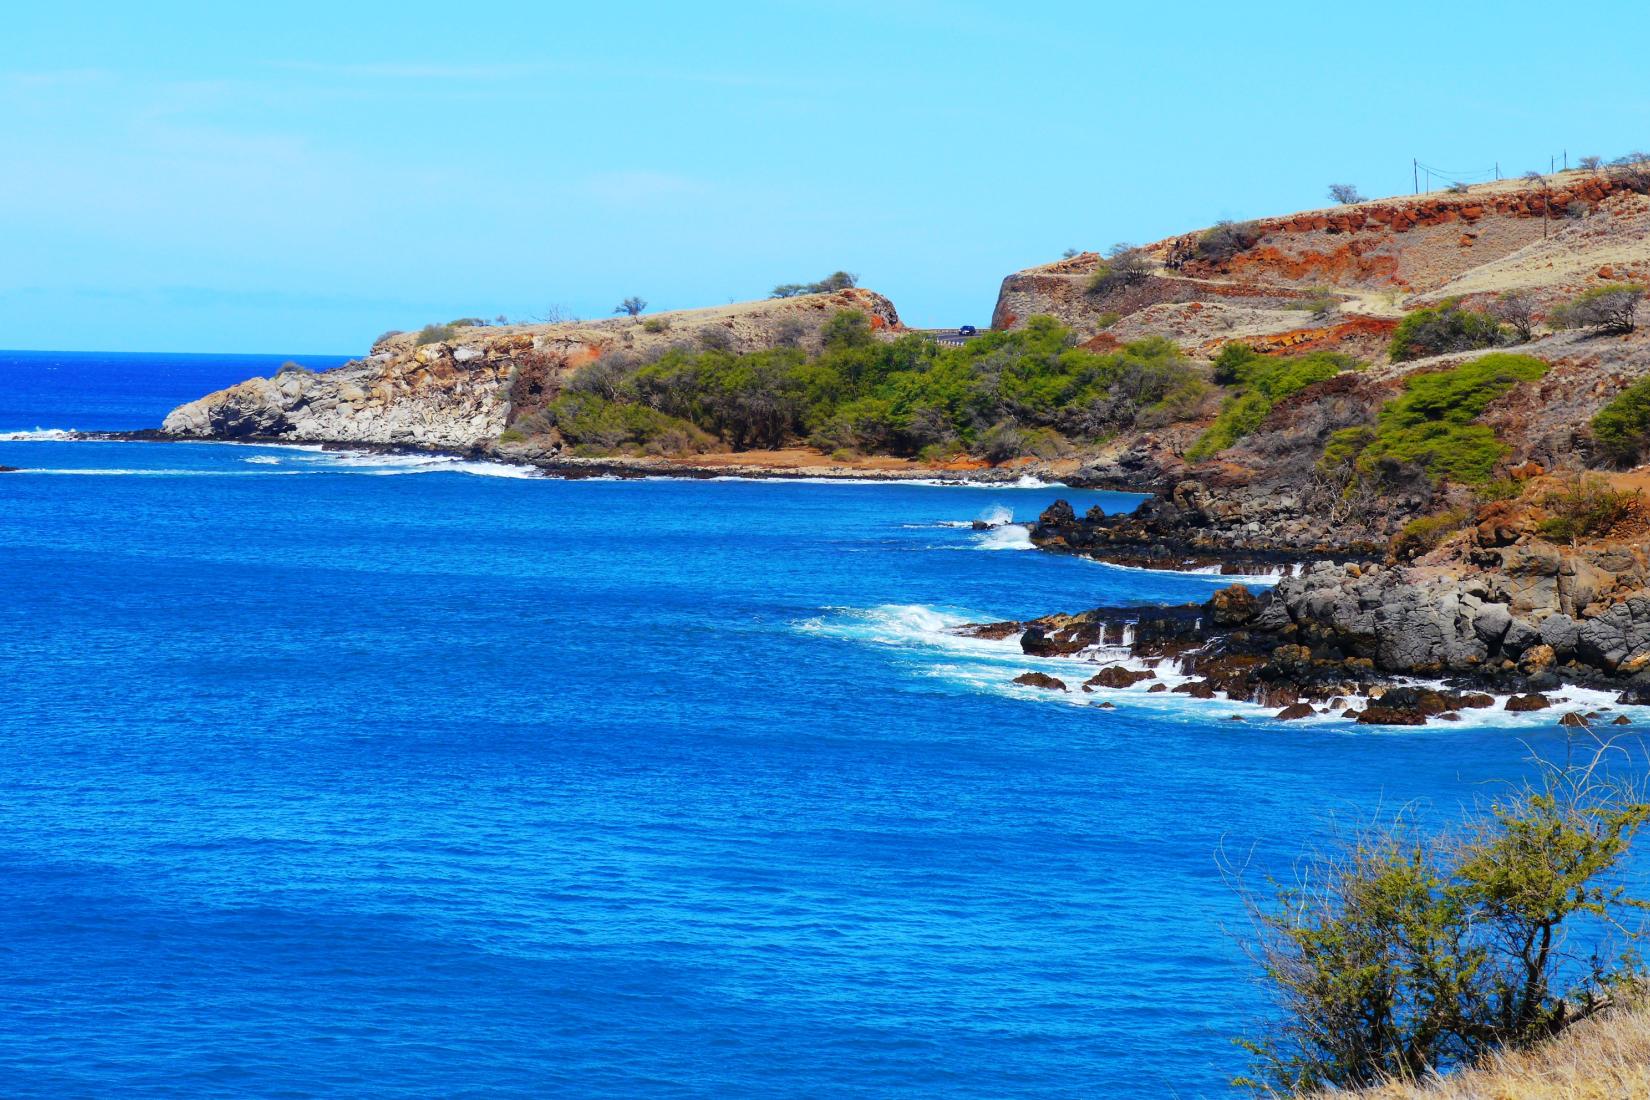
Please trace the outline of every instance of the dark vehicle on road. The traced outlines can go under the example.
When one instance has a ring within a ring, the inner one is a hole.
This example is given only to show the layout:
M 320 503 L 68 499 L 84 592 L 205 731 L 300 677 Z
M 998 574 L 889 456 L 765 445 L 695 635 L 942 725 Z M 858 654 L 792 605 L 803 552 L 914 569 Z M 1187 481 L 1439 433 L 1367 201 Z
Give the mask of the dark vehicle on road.
M 976 336 L 978 331 L 975 325 L 968 324 L 958 327 L 958 335 L 965 336 Z

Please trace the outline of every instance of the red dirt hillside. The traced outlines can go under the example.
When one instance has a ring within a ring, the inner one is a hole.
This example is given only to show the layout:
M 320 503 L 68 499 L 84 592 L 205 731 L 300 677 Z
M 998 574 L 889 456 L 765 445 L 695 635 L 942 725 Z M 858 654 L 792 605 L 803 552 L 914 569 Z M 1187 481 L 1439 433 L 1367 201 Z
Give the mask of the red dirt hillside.
M 1053 316 L 1102 346 L 1153 334 L 1167 335 L 1195 354 L 1210 354 L 1228 340 L 1241 339 L 1264 351 L 1340 350 L 1374 359 L 1405 310 L 1450 294 L 1487 297 L 1512 289 L 1527 290 L 1547 304 L 1603 282 L 1650 278 L 1650 201 L 1616 175 L 1578 171 L 1558 173 L 1539 182 L 1520 180 L 1477 185 L 1465 191 L 1383 199 L 1241 223 L 1241 245 L 1227 256 L 1209 255 L 1200 230 L 1144 246 L 1154 269 L 1144 280 L 1098 294 L 1088 286 L 1105 261 L 1092 251 L 1013 274 L 1003 280 L 992 322 L 996 328 L 1014 328 L 1038 313 Z

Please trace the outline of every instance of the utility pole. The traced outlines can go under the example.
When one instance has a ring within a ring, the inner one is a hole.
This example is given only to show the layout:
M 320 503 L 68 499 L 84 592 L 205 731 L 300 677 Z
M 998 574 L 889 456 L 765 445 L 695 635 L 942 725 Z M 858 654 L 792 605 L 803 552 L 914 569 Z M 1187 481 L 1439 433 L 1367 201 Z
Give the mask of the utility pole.
M 1500 181 L 1501 177 L 1498 160 L 1495 164 L 1495 177 L 1497 181 Z
M 1414 194 L 1419 195 L 1419 177 L 1418 160 L 1412 157 L 1412 172 L 1414 179 Z

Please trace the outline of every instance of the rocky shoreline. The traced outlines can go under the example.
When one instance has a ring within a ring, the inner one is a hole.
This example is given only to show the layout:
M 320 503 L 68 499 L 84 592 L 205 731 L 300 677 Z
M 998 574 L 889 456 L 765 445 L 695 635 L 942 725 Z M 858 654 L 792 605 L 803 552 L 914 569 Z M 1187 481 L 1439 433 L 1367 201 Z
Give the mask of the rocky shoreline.
M 1240 584 L 1218 590 L 1207 603 L 1165 607 L 1106 608 L 963 628 L 968 636 L 1001 639 L 1017 636 L 1027 656 L 1058 657 L 1116 652 L 1124 662 L 1102 667 L 1089 685 L 1119 687 L 1153 677 L 1165 663 L 1186 678 L 1171 690 L 1199 698 L 1244 701 L 1278 709 L 1281 720 L 1331 713 L 1366 724 L 1413 725 L 1458 719 L 1462 710 L 1491 706 L 1500 695 L 1508 712 L 1545 710 L 1566 686 L 1610 691 L 1620 705 L 1650 704 L 1650 601 L 1642 552 L 1554 547 L 1517 528 L 1488 522 L 1451 551 L 1414 565 L 1381 559 L 1354 544 L 1322 556 L 1261 543 L 1222 560 L 1222 568 L 1259 572 L 1270 566 L 1282 572 L 1274 588 L 1256 591 Z M 1175 504 L 1176 490 L 1123 517 L 1091 513 L 1079 519 L 1064 499 L 1047 508 L 1031 531 L 1033 544 L 1046 551 L 1080 554 L 1116 564 L 1174 569 L 1214 558 L 1213 546 Z M 1630 721 L 1597 709 L 1564 713 L 1565 725 Z

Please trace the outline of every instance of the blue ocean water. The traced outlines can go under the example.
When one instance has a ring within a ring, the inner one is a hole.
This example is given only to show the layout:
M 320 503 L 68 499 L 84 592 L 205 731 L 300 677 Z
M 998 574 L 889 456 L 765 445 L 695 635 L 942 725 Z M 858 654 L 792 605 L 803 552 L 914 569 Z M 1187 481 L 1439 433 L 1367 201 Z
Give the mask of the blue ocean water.
M 555 481 L 483 464 L 221 445 L 64 442 L 34 429 L 153 427 L 171 405 L 279 364 L 280 358 L 0 354 L 0 463 L 26 468 L 0 480 L 0 1093 L 11 1097 L 1225 1096 L 1245 1061 L 1229 1040 L 1263 1019 L 1267 1002 L 1235 940 L 1243 912 L 1217 867 L 1216 849 L 1275 872 L 1345 819 L 1417 799 L 1449 815 L 1559 737 L 1546 723 L 1368 731 L 1342 722 L 1273 723 L 1258 709 L 1143 691 L 1061 696 L 1010 684 L 1020 670 L 1052 668 L 1004 644 L 956 640 L 947 625 L 1111 604 L 1202 599 L 1221 579 L 1124 570 L 1025 550 L 1023 529 L 969 530 L 977 515 L 1032 517 L 1055 497 L 1125 508 L 1132 498 L 1059 489 L 679 481 Z

